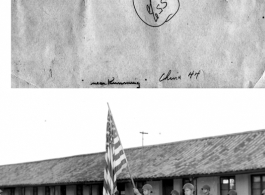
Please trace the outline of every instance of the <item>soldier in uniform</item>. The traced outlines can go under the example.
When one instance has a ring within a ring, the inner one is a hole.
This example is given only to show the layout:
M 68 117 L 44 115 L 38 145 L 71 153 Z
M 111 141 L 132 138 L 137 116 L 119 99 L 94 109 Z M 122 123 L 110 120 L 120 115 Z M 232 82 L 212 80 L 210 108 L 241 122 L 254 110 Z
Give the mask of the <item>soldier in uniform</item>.
M 151 192 L 152 194 L 152 186 L 150 184 L 146 184 L 142 187 L 143 193 L 143 195 L 150 195 Z M 137 188 L 134 188 L 134 193 L 137 195 L 141 195 L 141 194 Z
M 193 195 L 194 188 L 193 184 L 189 183 L 186 183 L 183 187 L 185 195 Z
M 230 190 L 228 193 L 228 195 L 237 195 L 237 192 L 234 190 Z
M 201 190 L 202 190 L 203 194 L 204 195 L 210 195 L 210 187 L 208 185 L 204 185 Z
M 176 190 L 172 190 L 171 193 L 171 195 L 179 195 L 179 192 Z

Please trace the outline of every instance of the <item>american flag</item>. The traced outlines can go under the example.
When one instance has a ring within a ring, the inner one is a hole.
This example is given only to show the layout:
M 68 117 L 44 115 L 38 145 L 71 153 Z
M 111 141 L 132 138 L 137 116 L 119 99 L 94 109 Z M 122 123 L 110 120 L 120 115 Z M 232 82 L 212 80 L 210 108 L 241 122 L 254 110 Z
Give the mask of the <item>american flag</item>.
M 106 155 L 105 153 L 106 166 L 104 170 L 104 178 L 103 195 L 113 195 L 117 190 L 117 178 L 118 176 L 121 172 L 127 165 L 127 160 L 123 149 L 121 144 L 115 124 L 110 109 L 108 112 L 107 130 L 106 133 Z

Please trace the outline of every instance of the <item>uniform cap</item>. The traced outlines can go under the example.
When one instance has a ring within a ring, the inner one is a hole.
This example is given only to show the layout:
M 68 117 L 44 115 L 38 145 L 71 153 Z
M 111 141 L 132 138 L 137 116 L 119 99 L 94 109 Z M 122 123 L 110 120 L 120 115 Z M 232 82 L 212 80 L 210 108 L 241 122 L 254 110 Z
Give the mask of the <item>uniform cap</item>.
M 146 184 L 141 188 L 144 190 L 148 190 L 152 191 L 152 186 L 150 184 Z
M 183 189 L 186 189 L 187 188 L 191 190 L 194 190 L 194 186 L 190 183 L 186 183 L 183 187 Z
M 173 195 L 179 195 L 178 191 L 174 190 L 172 190 L 171 193 Z
M 204 185 L 202 188 L 202 190 L 204 189 L 208 189 L 206 190 L 210 191 L 210 187 L 208 185 Z
M 234 190 L 230 190 L 228 193 L 228 195 L 237 195 L 237 192 Z
M 265 194 L 265 188 L 262 192 L 262 194 Z

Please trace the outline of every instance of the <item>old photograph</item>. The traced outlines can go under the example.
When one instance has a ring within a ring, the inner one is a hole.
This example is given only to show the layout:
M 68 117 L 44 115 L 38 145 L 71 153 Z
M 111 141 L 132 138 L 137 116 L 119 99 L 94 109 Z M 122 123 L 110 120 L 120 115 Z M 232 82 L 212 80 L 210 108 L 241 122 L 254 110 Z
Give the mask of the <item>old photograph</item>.
M 152 88 L 242 88 L 265 87 L 265 2 L 261 0 L 147 0 L 111 0 L 107 1 L 97 0 L 11 0 L 11 29 L 12 43 L 11 84 L 12 88 Z
M 103 94 L 62 92 L 54 91 L 48 94 L 18 91 L 14 91 L 9 104 L 2 103 L 1 110 L 4 114 L 0 124 L 1 133 L 0 152 L 0 191 L 2 195 L 174 195 L 263 195 L 265 187 L 265 143 L 264 96 L 255 92 L 250 95 L 243 91 L 217 91 L 217 93 L 186 91 L 169 91 L 166 97 L 157 90 L 149 91 L 144 94 L 146 99 L 141 99 L 135 92 L 123 91 L 112 89 L 116 93 L 109 92 L 107 96 Z

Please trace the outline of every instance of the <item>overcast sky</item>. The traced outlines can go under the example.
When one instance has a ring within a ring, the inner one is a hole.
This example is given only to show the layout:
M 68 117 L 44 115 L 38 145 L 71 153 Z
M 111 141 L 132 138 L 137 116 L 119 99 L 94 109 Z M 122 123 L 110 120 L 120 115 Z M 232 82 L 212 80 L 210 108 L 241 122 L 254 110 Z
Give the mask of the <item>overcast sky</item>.
M 0 31 L 1 45 L 1 57 L 0 88 L 0 165 L 33 161 L 98 152 L 103 152 L 105 148 L 105 138 L 108 108 L 106 103 L 109 102 L 118 131 L 124 148 L 142 146 L 142 137 L 139 131 L 149 132 L 144 138 L 144 144 L 149 145 L 227 134 L 261 129 L 265 129 L 265 89 L 142 89 L 138 90 L 104 89 L 10 89 L 11 83 L 11 53 L 10 2 L 6 2 L 8 6 L 1 6 L 4 11 L 5 16 L 1 17 L 1 24 L 7 27 L 5 31 Z
M 109 102 L 118 131 L 124 148 L 142 146 L 142 137 L 139 131 L 149 132 L 144 138 L 144 145 L 150 145 L 204 137 L 220 135 L 252 130 L 265 129 L 265 117 L 264 113 L 265 103 L 264 99 L 265 95 L 264 90 L 254 90 L 222 89 L 218 90 L 192 89 L 160 89 L 138 90 L 121 90 L 110 89 L 106 90 L 76 89 L 4 89 L 5 93 L 1 95 L 2 99 L 0 105 L 1 118 L 0 165 L 14 163 L 33 161 L 54 158 L 98 152 L 103 152 L 105 148 L 105 138 L 108 108 L 106 103 Z

